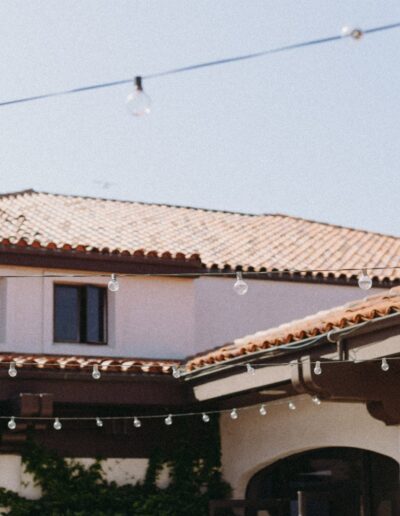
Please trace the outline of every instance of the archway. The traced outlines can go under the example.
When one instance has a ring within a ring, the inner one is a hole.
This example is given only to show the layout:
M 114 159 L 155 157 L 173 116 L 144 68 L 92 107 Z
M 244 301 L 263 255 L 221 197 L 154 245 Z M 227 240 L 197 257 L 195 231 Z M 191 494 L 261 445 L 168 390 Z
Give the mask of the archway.
M 260 512 L 270 516 L 393 516 L 400 514 L 400 506 L 398 501 L 399 477 L 399 464 L 391 458 L 374 452 L 354 448 L 338 447 L 316 449 L 285 458 L 257 472 L 248 483 L 246 497 L 248 501 L 257 501 L 268 500 L 271 507 L 267 512 Z M 246 509 L 246 516 L 256 516 L 260 513 L 257 509 Z

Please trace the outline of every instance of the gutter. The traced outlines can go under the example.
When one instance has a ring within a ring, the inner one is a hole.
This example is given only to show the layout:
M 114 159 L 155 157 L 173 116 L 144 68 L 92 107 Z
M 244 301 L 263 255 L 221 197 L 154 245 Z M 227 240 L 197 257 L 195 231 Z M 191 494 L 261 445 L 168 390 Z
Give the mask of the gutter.
M 394 319 L 400 319 L 400 312 L 396 312 L 391 314 L 362 322 L 346 328 L 332 330 L 316 337 L 310 337 L 290 344 L 277 346 L 225 360 L 218 363 L 209 365 L 187 372 L 182 371 L 181 377 L 186 381 L 196 380 L 202 378 L 207 378 L 222 372 L 231 371 L 237 366 L 257 361 L 264 358 L 270 359 L 285 356 L 294 352 L 305 349 L 313 349 L 322 343 L 331 344 L 337 344 L 345 337 L 359 335 L 365 333 L 364 328 L 369 328 L 380 323 L 390 322 Z M 275 364 L 271 363 L 271 366 Z

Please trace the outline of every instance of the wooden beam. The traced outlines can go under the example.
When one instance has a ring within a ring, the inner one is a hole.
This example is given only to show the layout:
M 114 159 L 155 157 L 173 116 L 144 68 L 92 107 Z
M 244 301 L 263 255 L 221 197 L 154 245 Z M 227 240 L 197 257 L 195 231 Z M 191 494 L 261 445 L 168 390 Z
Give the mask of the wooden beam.
M 388 371 L 382 371 L 379 361 L 353 362 L 322 361 L 321 366 L 322 372 L 318 376 L 314 371 L 315 357 L 307 356 L 299 360 L 292 362 L 292 384 L 295 390 L 300 393 L 307 393 L 311 395 L 317 395 L 322 399 L 331 401 L 360 402 L 366 403 L 368 410 L 373 417 L 383 421 L 389 425 L 400 424 L 400 361 L 389 361 L 390 366 Z

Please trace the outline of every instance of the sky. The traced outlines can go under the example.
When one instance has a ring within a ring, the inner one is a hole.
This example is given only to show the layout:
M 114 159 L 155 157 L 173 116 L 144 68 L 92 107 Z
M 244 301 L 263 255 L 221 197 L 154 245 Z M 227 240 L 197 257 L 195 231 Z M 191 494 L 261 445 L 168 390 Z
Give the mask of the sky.
M 279 213 L 400 236 L 399 170 L 400 78 L 400 28 L 367 36 L 358 41 L 348 39 L 238 63 L 145 81 L 144 88 L 152 100 L 152 113 L 144 119 L 130 116 L 124 103 L 134 84 L 0 108 L 0 193 L 32 188 L 50 192 L 172 204 L 254 213 Z M 201 62 L 339 34 L 343 25 L 365 28 L 400 22 L 399 0 L 329 0 L 84 0 L 0 0 L 0 101 L 128 78 Z

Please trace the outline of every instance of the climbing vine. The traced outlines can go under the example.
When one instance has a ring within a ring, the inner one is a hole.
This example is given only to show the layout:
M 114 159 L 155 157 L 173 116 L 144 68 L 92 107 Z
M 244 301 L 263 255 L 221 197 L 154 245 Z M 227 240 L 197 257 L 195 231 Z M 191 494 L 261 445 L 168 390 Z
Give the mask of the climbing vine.
M 86 467 L 76 461 L 69 461 L 35 443 L 33 439 L 29 439 L 22 454 L 22 459 L 26 471 L 32 474 L 35 483 L 41 487 L 42 495 L 39 500 L 29 500 L 11 491 L 0 489 L 0 506 L 8 509 L 3 514 L 14 516 L 41 516 L 45 514 L 49 516 L 120 516 L 130 515 L 139 516 L 207 516 L 209 500 L 226 498 L 230 492 L 229 485 L 223 481 L 221 474 L 219 435 L 217 420 L 208 424 L 202 439 L 194 446 L 191 438 L 190 423 L 182 421 L 167 449 L 155 449 L 149 461 L 145 478 L 141 483 L 118 486 L 115 482 L 107 482 L 102 467 L 102 462 L 99 458 L 91 465 Z M 170 481 L 168 487 L 162 489 L 157 486 L 157 478 L 164 465 L 169 465 Z M 225 511 L 218 514 L 232 514 Z

